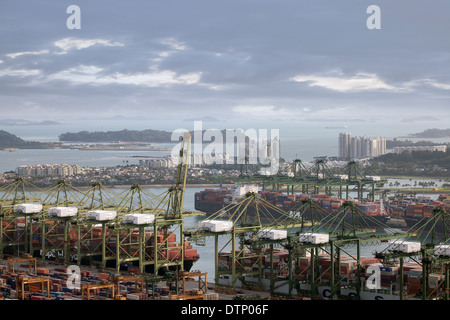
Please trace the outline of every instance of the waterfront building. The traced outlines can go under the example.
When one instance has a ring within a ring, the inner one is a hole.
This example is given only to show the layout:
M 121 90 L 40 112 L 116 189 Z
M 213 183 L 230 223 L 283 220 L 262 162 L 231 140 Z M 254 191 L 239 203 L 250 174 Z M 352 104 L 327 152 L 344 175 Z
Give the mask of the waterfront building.
M 411 152 L 412 151 L 429 151 L 433 152 L 437 151 L 442 152 L 446 152 L 447 150 L 447 146 L 443 145 L 440 145 L 436 146 L 410 146 L 394 147 L 392 151 L 393 153 L 400 154 L 403 152 L 407 151 Z
M 377 136 L 379 137 L 358 136 L 352 137 L 350 133 L 339 133 L 339 159 L 347 161 L 353 159 L 369 158 L 376 157 L 381 155 L 386 154 L 386 138 Z
M 81 173 L 81 169 L 79 165 L 75 164 L 71 165 L 67 164 L 51 164 L 53 165 L 45 164 L 41 164 L 37 165 L 24 165 L 17 167 L 16 171 L 17 175 L 21 176 L 34 177 L 39 177 L 44 176 L 42 177 L 63 176 L 70 176 L 77 175 Z

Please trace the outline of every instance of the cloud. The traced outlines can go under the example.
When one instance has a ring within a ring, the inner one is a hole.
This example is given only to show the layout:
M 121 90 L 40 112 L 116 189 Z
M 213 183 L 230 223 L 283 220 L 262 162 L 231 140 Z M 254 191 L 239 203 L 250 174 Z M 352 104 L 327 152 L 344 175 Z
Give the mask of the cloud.
M 67 54 L 70 50 L 74 49 L 79 50 L 86 49 L 90 47 L 98 45 L 108 47 L 123 47 L 125 44 L 118 42 L 114 42 L 110 40 L 102 39 L 80 39 L 69 37 L 58 40 L 53 43 L 56 47 L 62 50 L 57 54 Z
M 33 51 L 22 51 L 10 53 L 5 54 L 5 56 L 11 59 L 15 59 L 22 56 L 37 56 L 46 54 L 61 55 L 67 54 L 72 49 L 79 50 L 86 49 L 93 46 L 114 47 L 123 47 L 125 44 L 118 42 L 114 42 L 110 40 L 102 39 L 80 39 L 74 38 L 68 37 L 70 38 L 64 38 L 53 42 L 53 46 L 57 48 L 61 49 L 61 51 L 57 51 L 48 49 L 44 49 Z M 0 63 L 4 62 L 0 59 Z
M 400 121 L 403 122 L 408 123 L 417 122 L 425 122 L 432 121 L 436 121 L 440 120 L 436 117 L 430 116 L 420 116 L 422 117 L 417 117 L 405 118 Z
M 81 65 L 75 68 L 70 68 L 47 76 L 45 80 L 51 81 L 56 80 L 61 81 L 66 81 L 78 85 L 83 84 L 87 84 L 96 82 L 101 75 L 100 72 L 104 69 L 94 66 L 89 66 Z
M 402 88 L 396 87 L 388 84 L 379 78 L 376 74 L 366 73 L 358 73 L 354 76 L 350 77 L 345 77 L 341 72 L 336 76 L 328 76 L 306 75 L 298 75 L 290 78 L 291 81 L 303 83 L 308 83 L 308 86 L 312 87 L 317 86 L 331 90 L 341 92 L 356 92 L 380 90 L 397 91 L 403 90 Z
M 110 83 L 139 85 L 151 87 L 155 87 L 169 85 L 191 85 L 199 83 L 201 77 L 201 73 L 191 73 L 179 75 L 178 76 L 176 72 L 168 70 L 164 70 L 162 71 L 145 73 L 129 74 L 117 73 L 111 76 L 107 76 L 99 79 L 96 81 L 100 84 L 112 84 Z
M 201 77 L 201 73 L 192 73 L 177 75 L 177 73 L 173 71 L 167 70 L 151 72 L 133 73 L 121 73 L 117 72 L 110 75 L 103 74 L 104 69 L 96 66 L 90 66 L 80 65 L 80 66 L 52 74 L 47 77 L 47 80 L 51 81 L 55 80 L 68 82 L 75 85 L 90 84 L 96 86 L 101 86 L 114 84 L 143 86 L 148 87 L 154 87 L 170 85 L 190 85 L 199 83 Z
M 47 50 L 41 50 L 39 51 L 31 51 L 19 52 L 7 54 L 5 56 L 9 58 L 14 59 L 20 56 L 27 55 L 36 55 L 47 54 L 51 51 Z
M 42 71 L 37 69 L 14 69 L 9 68 L 1 70 L 0 71 L 0 77 L 8 76 L 13 77 L 19 77 L 34 76 L 38 76 L 42 74 Z
M 161 40 L 161 44 L 167 45 L 168 46 L 172 49 L 178 51 L 183 51 L 187 49 L 188 49 L 188 47 L 184 42 L 176 40 L 175 38 L 168 38 Z
M 429 86 L 440 89 L 446 90 L 450 90 L 450 84 L 446 83 L 442 83 L 432 79 L 418 79 L 420 80 L 416 80 L 405 83 L 405 86 L 413 88 L 411 87 Z
M 31 83 L 42 85 L 47 82 L 58 81 L 65 81 L 74 85 L 90 85 L 94 87 L 113 85 L 132 85 L 146 87 L 154 87 L 174 85 L 193 85 L 206 86 L 213 90 L 218 90 L 222 87 L 199 82 L 203 73 L 198 71 L 180 73 L 167 69 L 159 70 L 158 65 L 148 67 L 148 63 L 145 63 L 149 71 L 130 71 L 124 66 L 119 70 L 112 66 L 115 60 L 110 60 L 109 65 L 100 60 L 98 65 L 78 64 L 52 73 L 51 69 L 45 70 L 18 68 L 13 65 L 9 68 L 0 70 L 0 77 L 7 76 L 19 77 L 32 76 L 40 76 Z M 100 38 L 84 39 L 67 37 L 53 42 L 54 47 L 61 49 L 60 51 L 45 49 L 37 51 L 27 51 L 5 54 L 9 58 L 14 59 L 20 56 L 45 54 L 64 55 L 73 50 L 83 50 L 94 46 L 105 47 L 124 47 L 124 43 Z M 166 57 L 176 52 L 187 50 L 188 46 L 184 42 L 176 40 L 175 38 L 164 38 L 158 42 L 169 48 L 169 51 L 164 51 L 159 53 L 159 57 Z M 32 65 L 38 65 L 43 61 L 35 60 Z M 124 61 L 117 65 L 122 66 Z M 44 62 L 47 65 L 51 65 L 51 63 Z M 69 60 L 63 62 L 69 64 Z M 78 57 L 83 59 L 83 55 Z M 56 69 L 61 69 L 62 65 Z
M 186 44 L 186 43 L 179 41 L 174 38 L 165 38 L 158 42 L 168 48 L 170 50 L 164 50 L 157 53 L 158 57 L 153 59 L 153 61 L 159 63 L 176 53 L 179 52 L 188 50 L 189 48 Z
M 223 120 L 221 120 L 214 117 L 208 116 L 202 116 L 204 117 L 196 118 L 189 118 L 182 120 L 185 122 L 201 121 L 206 122 L 226 122 Z
M 246 117 L 258 119 L 260 118 L 265 119 L 277 120 L 288 119 L 292 119 L 301 115 L 305 112 L 307 112 L 308 108 L 293 109 L 283 108 L 278 107 L 270 105 L 240 105 L 232 107 L 232 112 L 241 117 Z
M 8 1 L 2 6 L 0 24 L 0 110 L 13 119 L 17 110 L 31 118 L 35 117 L 53 119 L 59 114 L 69 118 L 83 110 L 83 116 L 95 119 L 122 114 L 125 109 L 128 115 L 148 115 L 173 119 L 200 118 L 206 115 L 230 121 L 286 119 L 298 122 L 314 119 L 376 119 L 381 124 L 389 120 L 399 123 L 404 118 L 439 114 L 440 121 L 447 117 L 450 85 L 450 43 L 447 39 L 450 21 L 444 14 L 450 10 L 450 2 L 423 3 L 416 0 L 401 0 L 384 4 L 382 30 L 369 31 L 366 26 L 366 6 L 348 1 L 327 1 L 289 0 L 278 3 L 262 0 L 257 5 L 237 0 L 188 2 L 179 0 L 169 2 L 159 1 L 109 2 L 105 0 L 87 2 L 83 7 L 82 31 L 67 30 L 65 22 L 67 4 L 45 0 L 44 4 L 31 2 L 25 6 L 19 1 Z M 34 101 L 42 107 L 39 111 L 23 105 L 25 101 Z

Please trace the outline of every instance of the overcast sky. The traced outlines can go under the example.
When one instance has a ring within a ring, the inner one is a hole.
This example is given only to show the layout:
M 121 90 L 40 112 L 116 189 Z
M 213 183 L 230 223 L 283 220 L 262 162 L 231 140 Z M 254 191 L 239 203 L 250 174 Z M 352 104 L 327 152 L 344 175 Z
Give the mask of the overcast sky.
M 385 119 L 411 123 L 434 122 L 443 129 L 450 119 L 450 0 L 369 0 L 169 0 L 83 0 L 0 0 L 0 117 L 34 120 L 95 119 L 126 117 L 132 119 L 200 119 L 206 115 L 220 120 L 249 119 L 279 121 L 357 121 L 362 118 L 381 122 Z M 381 8 L 381 30 L 369 30 L 365 24 L 370 15 L 365 11 L 373 3 Z M 67 29 L 67 7 L 74 4 L 81 8 L 81 30 Z

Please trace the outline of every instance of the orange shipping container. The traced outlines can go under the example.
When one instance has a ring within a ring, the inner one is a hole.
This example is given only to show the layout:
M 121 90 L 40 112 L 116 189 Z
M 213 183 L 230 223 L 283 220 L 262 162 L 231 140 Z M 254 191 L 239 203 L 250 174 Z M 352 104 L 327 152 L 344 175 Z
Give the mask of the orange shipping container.
M 41 268 L 36 269 L 36 272 L 39 273 L 47 274 L 49 273 L 49 269 Z
M 108 280 L 109 278 L 109 274 L 105 273 L 100 273 L 96 276 L 101 280 Z
M 187 249 L 189 250 L 185 250 L 185 258 L 190 258 L 196 256 L 197 256 L 197 249 Z

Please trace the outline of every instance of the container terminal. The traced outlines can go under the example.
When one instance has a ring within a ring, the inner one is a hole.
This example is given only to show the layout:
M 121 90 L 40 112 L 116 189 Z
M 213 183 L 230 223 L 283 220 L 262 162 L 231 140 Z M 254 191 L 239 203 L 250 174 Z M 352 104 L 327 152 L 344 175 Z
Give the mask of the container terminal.
M 339 194 L 339 207 L 327 208 L 317 195 L 321 185 L 328 191 L 337 180 L 318 174 L 314 177 L 284 177 L 278 178 L 292 185 L 291 196 L 299 186 L 305 191 L 312 186 L 311 197 L 293 200 L 297 205 L 284 208 L 250 187 L 248 177 L 244 177 L 246 191 L 214 212 L 209 212 L 197 225 L 186 227 L 183 218 L 204 213 L 183 210 L 190 136 L 186 133 L 180 149 L 176 183 L 161 195 L 152 195 L 137 184 L 119 194 L 106 190 L 98 183 L 87 189 L 78 189 L 61 180 L 56 186 L 41 190 L 21 178 L 0 190 L 0 299 L 39 300 L 228 300 L 236 299 L 331 300 L 448 300 L 450 292 L 450 245 L 448 236 L 449 214 L 444 205 L 435 205 L 424 217 L 414 216 L 419 221 L 413 226 L 388 224 L 388 220 L 376 219 L 362 207 Z M 204 246 L 208 237 L 214 242 L 214 276 L 208 279 L 208 274 L 192 266 L 200 258 L 194 246 Z M 366 178 L 358 180 L 358 198 L 363 192 L 362 184 L 380 182 Z M 352 177 L 345 186 L 338 178 L 340 191 L 356 182 Z M 407 213 L 396 215 L 386 214 L 392 219 L 405 218 Z M 371 255 L 362 255 L 365 248 L 374 248 Z M 413 217 L 414 209 L 407 214 Z

